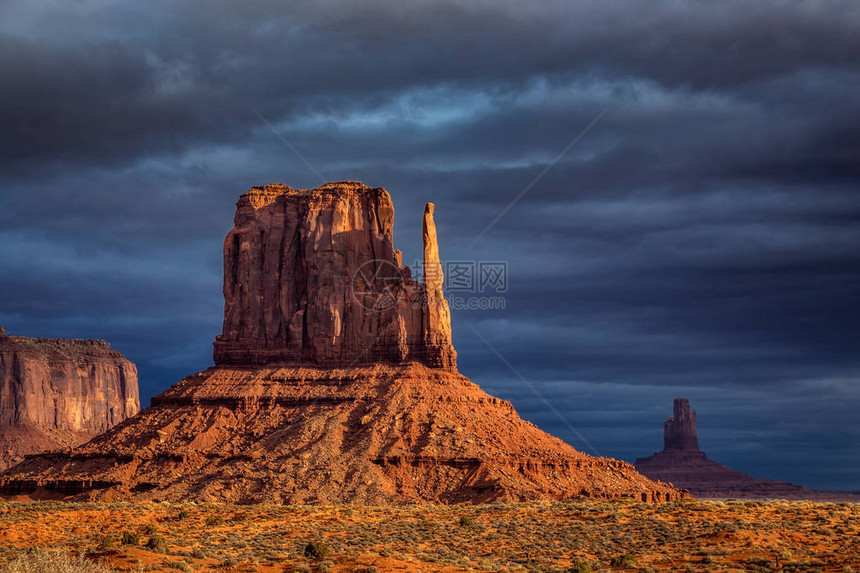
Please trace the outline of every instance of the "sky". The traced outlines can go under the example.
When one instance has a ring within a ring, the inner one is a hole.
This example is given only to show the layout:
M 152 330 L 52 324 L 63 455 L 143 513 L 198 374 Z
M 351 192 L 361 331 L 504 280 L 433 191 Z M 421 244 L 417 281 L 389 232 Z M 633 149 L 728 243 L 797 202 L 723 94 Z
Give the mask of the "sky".
M 142 403 L 176 381 L 211 364 L 211 345 L 222 321 L 221 249 L 238 196 L 252 186 L 273 182 L 311 189 L 325 181 L 356 180 L 389 190 L 395 205 L 395 243 L 407 262 L 419 259 L 423 204 L 434 201 L 442 258 L 451 261 L 507 261 L 509 282 L 502 310 L 454 310 L 453 327 L 461 371 L 492 394 L 512 401 L 521 415 L 582 451 L 631 460 L 662 449 L 662 424 L 676 396 L 688 397 L 698 413 L 700 446 L 711 458 L 750 474 L 819 488 L 860 490 L 860 311 L 860 4 L 854 0 L 756 1 L 645 0 L 348 2 L 181 0 L 124 3 L 100 0 L 3 0 L 0 14 L 0 324 L 17 336 L 104 338 L 139 366 Z

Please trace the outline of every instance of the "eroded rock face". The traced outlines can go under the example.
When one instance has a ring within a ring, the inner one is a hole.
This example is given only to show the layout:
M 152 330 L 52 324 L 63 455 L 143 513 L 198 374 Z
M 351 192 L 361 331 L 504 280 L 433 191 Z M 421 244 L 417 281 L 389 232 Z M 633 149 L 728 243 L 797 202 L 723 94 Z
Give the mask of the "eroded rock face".
M 22 460 L 24 455 L 55 448 L 67 448 L 79 444 L 137 413 L 139 409 L 139 403 L 136 367 L 102 340 L 39 339 L 5 335 L 0 331 L 0 469 Z
M 635 468 L 649 478 L 666 482 L 687 490 L 696 497 L 707 498 L 765 498 L 831 500 L 858 500 L 860 496 L 845 492 L 824 492 L 774 480 L 758 479 L 709 459 L 699 448 L 697 434 L 695 411 L 691 411 L 689 401 L 684 398 L 675 398 L 673 416 L 669 416 L 664 423 L 664 449 L 646 458 L 635 460 Z
M 455 369 L 456 354 L 451 343 L 450 313 L 441 288 L 441 269 L 431 204 L 425 212 L 424 229 L 425 267 L 440 270 L 426 274 L 431 279 L 427 285 L 412 280 L 408 268 L 402 267 L 402 257 L 393 247 L 393 205 L 387 192 L 381 188 L 371 188 L 355 182 L 330 183 L 313 190 L 295 190 L 283 185 L 256 186 L 239 198 L 233 227 L 224 242 L 224 282 L 225 312 L 223 332 L 214 345 L 215 364 L 263 364 L 283 362 L 328 366 L 343 366 L 384 362 L 393 363 L 420 362 L 431 367 Z

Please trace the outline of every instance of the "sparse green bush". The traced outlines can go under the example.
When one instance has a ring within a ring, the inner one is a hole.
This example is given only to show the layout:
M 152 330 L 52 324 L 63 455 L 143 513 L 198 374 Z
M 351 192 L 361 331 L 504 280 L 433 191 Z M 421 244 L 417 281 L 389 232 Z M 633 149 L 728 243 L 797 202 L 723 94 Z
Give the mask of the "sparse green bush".
M 147 548 L 154 552 L 161 553 L 167 553 L 167 544 L 165 539 L 162 535 L 158 534 L 153 534 L 149 539 L 146 544 L 146 548 Z
M 752 556 L 745 560 L 744 563 L 747 569 L 754 572 L 776 571 L 776 567 L 772 561 L 765 557 Z
M 127 531 L 124 531 L 120 539 L 121 545 L 128 546 L 138 546 L 140 543 L 140 537 L 138 534 Z
M 614 567 L 634 567 L 638 564 L 634 556 L 629 554 L 627 555 L 615 556 L 610 559 L 610 565 Z
M 473 527 L 476 525 L 475 520 L 470 517 L 466 516 L 462 516 L 459 521 L 459 525 L 463 527 Z
M 206 519 L 205 523 L 207 527 L 223 526 L 225 523 L 225 519 L 221 516 L 211 516 Z
M 304 556 L 306 557 L 320 560 L 326 557 L 331 551 L 327 544 L 323 542 L 312 542 L 307 544 L 304 550 Z
M 568 573 L 591 573 L 593 570 L 591 563 L 586 560 L 582 559 L 574 559 L 571 564 L 571 565 L 567 570 Z

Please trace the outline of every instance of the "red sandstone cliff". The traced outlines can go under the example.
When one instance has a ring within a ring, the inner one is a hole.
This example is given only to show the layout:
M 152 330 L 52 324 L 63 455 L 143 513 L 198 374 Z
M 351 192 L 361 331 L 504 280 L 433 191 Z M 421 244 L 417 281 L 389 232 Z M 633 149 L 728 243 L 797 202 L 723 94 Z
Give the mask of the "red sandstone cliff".
M 224 285 L 225 311 L 223 332 L 214 345 L 215 364 L 265 364 L 281 360 L 324 366 L 339 366 L 385 362 L 420 362 L 432 367 L 455 369 L 456 355 L 452 345 L 449 308 L 441 292 L 441 271 L 431 204 L 426 211 L 424 223 L 425 268 L 433 269 L 431 287 L 412 280 L 408 269 L 401 266 L 401 255 L 393 249 L 393 204 L 383 188 L 370 188 L 355 182 L 341 182 L 310 190 L 295 190 L 283 185 L 256 186 L 239 198 L 233 227 L 224 242 Z
M 151 407 L 73 451 L 33 456 L 0 476 L 0 494 L 7 496 L 62 496 L 73 499 L 139 499 L 301 503 L 344 502 L 382 504 L 540 499 L 629 497 L 646 502 L 679 499 L 684 493 L 638 474 L 630 463 L 585 455 L 519 417 L 511 404 L 488 395 L 456 371 L 448 305 L 444 298 L 433 205 L 426 205 L 423 222 L 425 282 L 415 282 L 393 245 L 393 209 L 387 191 L 352 182 L 330 183 L 313 190 L 294 190 L 280 184 L 254 188 L 239 198 L 234 226 L 224 244 L 225 325 L 213 348 L 216 366 L 187 377 L 153 399 Z
M 138 412 L 139 404 L 136 367 L 102 340 L 37 339 L 6 335 L 0 328 L 0 470 L 19 461 L 26 455 L 50 449 L 72 447 L 106 430 Z

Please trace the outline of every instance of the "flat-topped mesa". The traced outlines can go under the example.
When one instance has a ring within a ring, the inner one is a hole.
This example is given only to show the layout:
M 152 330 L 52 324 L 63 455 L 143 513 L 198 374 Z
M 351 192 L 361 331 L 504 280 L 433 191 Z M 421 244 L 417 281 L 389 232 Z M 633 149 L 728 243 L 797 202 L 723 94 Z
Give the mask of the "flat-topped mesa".
M 451 343 L 450 312 L 442 291 L 442 280 L 432 203 L 427 206 L 424 217 L 424 249 L 426 284 L 413 280 L 409 268 L 402 265 L 402 254 L 393 247 L 393 205 L 386 190 L 348 181 L 326 184 L 311 190 L 297 190 L 281 184 L 254 187 L 239 198 L 233 227 L 224 242 L 224 286 L 225 308 L 223 331 L 214 344 L 214 360 L 217 365 L 263 365 L 273 363 L 296 363 L 330 367 L 362 364 L 419 362 L 432 367 L 456 370 L 456 354 Z
M 139 409 L 137 367 L 103 340 L 34 338 L 10 336 L 0 327 L 0 470 L 21 460 L 25 455 L 56 448 L 67 448 L 83 442 L 136 414 Z
M 685 398 L 674 398 L 674 416 L 669 416 L 664 423 L 664 451 L 671 450 L 694 451 L 699 451 L 699 446 L 697 437 L 696 416 L 695 411 L 691 411 L 689 400 Z

